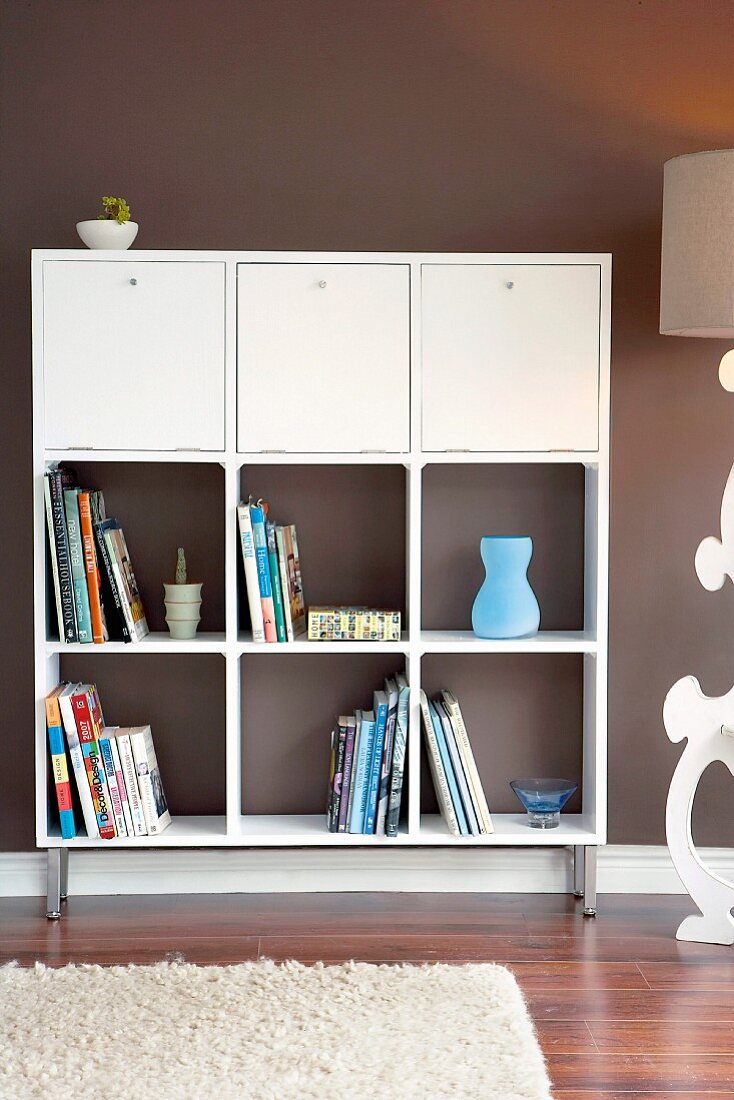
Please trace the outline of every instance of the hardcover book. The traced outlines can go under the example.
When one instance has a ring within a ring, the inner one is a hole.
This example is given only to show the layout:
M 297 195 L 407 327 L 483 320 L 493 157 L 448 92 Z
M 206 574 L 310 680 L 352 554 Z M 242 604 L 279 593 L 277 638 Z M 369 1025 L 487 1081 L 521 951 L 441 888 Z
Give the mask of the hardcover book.
M 252 628 L 253 641 L 264 644 L 265 638 L 262 607 L 258 574 L 249 504 L 239 503 L 237 511 L 246 587 Z
M 390 777 L 390 792 L 385 830 L 386 836 L 394 837 L 398 835 L 403 786 L 404 766 L 407 742 L 410 690 L 405 676 L 401 674 L 395 678 L 398 689 L 398 702 L 394 744 Z
M 91 513 L 90 492 L 82 489 L 78 495 L 78 502 L 83 553 L 94 644 L 101 644 L 108 638 L 100 589 L 100 575 L 97 563 Z
M 346 730 L 343 774 L 338 819 L 338 832 L 347 832 L 348 815 L 356 732 L 356 719 L 352 716 L 339 716 L 338 725 Z
M 451 691 L 443 690 L 442 699 L 450 718 L 456 737 L 457 746 L 459 750 L 467 779 L 470 794 L 474 803 L 474 807 L 481 830 L 485 833 L 493 832 L 492 821 L 478 770 L 476 766 L 468 734 L 457 697 Z
M 82 684 L 64 684 L 58 696 L 59 706 L 71 763 L 76 783 L 87 835 L 91 839 L 99 838 L 99 828 L 88 777 L 86 765 L 80 742 L 72 705 L 72 695 L 81 688 Z
M 432 703 L 441 726 L 451 765 L 469 833 L 473 835 L 480 835 L 482 829 L 477 817 L 468 787 L 468 783 L 456 742 L 455 733 L 449 716 L 444 704 L 439 698 Z
M 59 583 L 59 595 L 62 611 L 62 620 L 59 624 L 60 637 L 69 642 L 77 642 L 76 613 L 70 554 L 63 492 L 76 479 L 72 470 L 53 469 L 47 473 L 52 515 L 54 543 L 55 548 Z
M 131 641 L 136 642 L 142 640 L 149 632 L 141 597 L 133 571 L 123 533 L 115 519 L 107 519 L 100 525 L 108 551 L 109 557 L 127 628 Z
M 76 827 L 68 771 L 65 742 L 59 705 L 58 697 L 64 686 L 60 684 L 45 699 L 46 716 L 51 760 L 51 768 L 60 820 L 61 837 L 65 839 L 70 839 L 76 836 Z
M 138 784 L 148 835 L 159 835 L 171 824 L 171 818 L 164 792 L 150 726 L 132 727 L 127 729 L 133 754 Z
M 349 641 L 399 641 L 401 637 L 401 613 L 397 611 L 360 607 L 339 607 L 311 606 L 308 613 L 308 640 Z
M 306 616 L 296 529 L 294 525 L 276 526 L 276 537 L 283 594 L 284 611 L 288 641 L 292 641 L 298 636 L 306 631 Z
M 113 839 L 116 834 L 114 818 L 109 789 L 96 735 L 92 714 L 92 709 L 94 705 L 91 685 L 79 684 L 71 697 L 72 707 L 83 755 L 99 830 L 99 836 L 103 839 Z
M 282 590 L 274 523 L 266 521 L 266 533 L 269 567 L 274 608 L 277 639 L 278 643 L 287 641 Z
M 369 780 L 363 832 L 368 835 L 373 835 L 375 831 L 378 798 L 388 715 L 388 697 L 386 691 L 375 691 L 373 699 L 373 704 L 375 719 L 375 729 L 371 760 L 368 774 Z
M 105 514 L 103 494 L 99 490 L 90 494 L 90 507 L 100 572 L 101 599 L 104 609 L 109 639 L 129 643 L 131 639 L 121 597 L 113 569 L 109 548 L 104 536 L 107 522 Z
M 118 728 L 115 732 L 113 739 L 117 746 L 119 753 L 130 810 L 134 836 L 147 836 L 147 828 L 140 793 L 133 754 L 128 730 Z
M 356 769 L 353 768 L 354 776 L 354 783 L 350 816 L 349 833 L 364 833 L 365 816 L 369 786 L 370 770 L 373 753 L 375 730 L 375 716 L 373 711 L 358 711 L 356 716 L 360 726 L 360 730 Z
M 277 642 L 277 632 L 275 622 L 275 613 L 272 593 L 265 527 L 264 511 L 261 502 L 249 506 L 261 602 L 265 641 L 269 643 Z
M 63 493 L 68 536 L 69 550 L 76 617 L 78 642 L 83 643 L 93 643 L 93 637 L 88 590 L 81 533 L 78 497 L 80 491 L 76 488 L 67 488 Z
M 392 764 L 394 739 L 396 726 L 398 699 L 398 690 L 396 681 L 388 678 L 385 682 L 385 690 L 388 702 L 387 721 L 378 795 L 375 828 L 375 835 L 385 835 L 385 829 L 389 797 L 389 783 Z
M 109 735 L 114 732 L 114 728 L 110 730 L 103 730 L 98 742 L 108 784 L 115 823 L 116 832 L 118 836 L 123 837 L 127 836 L 127 828 L 123 809 L 122 794 L 119 788 L 117 774 Z
M 113 727 L 108 729 L 109 735 L 109 742 L 112 754 L 117 782 L 118 791 L 120 796 L 126 831 L 128 836 L 134 836 L 134 829 L 130 804 L 127 792 L 127 788 L 122 768 L 122 764 L 116 735 L 117 727 Z
M 435 703 L 431 701 L 429 705 L 429 711 L 434 731 L 443 770 L 449 790 L 451 801 L 458 825 L 460 835 L 465 836 L 470 832 L 460 795 L 453 765 L 449 753 L 441 720 Z
M 438 745 L 428 701 L 426 694 L 422 689 L 420 695 L 420 704 L 429 766 L 433 780 L 440 809 L 450 833 L 454 835 L 461 835 L 458 820 L 453 805 L 449 787 Z

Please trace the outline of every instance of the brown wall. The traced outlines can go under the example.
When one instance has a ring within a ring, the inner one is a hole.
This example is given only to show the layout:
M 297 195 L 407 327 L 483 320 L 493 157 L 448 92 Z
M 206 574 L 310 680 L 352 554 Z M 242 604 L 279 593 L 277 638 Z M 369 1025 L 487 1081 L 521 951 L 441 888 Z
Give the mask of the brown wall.
M 8 850 L 33 847 L 30 424 L 28 252 L 32 246 L 76 247 L 75 220 L 93 215 L 98 195 L 112 191 L 126 195 L 141 225 L 138 244 L 146 248 L 526 250 L 607 250 L 614 253 L 613 426 L 610 719 L 610 838 L 616 842 L 661 843 L 666 785 L 680 749 L 667 743 L 660 721 L 661 699 L 676 677 L 695 672 L 708 693 L 730 688 L 734 663 L 733 590 L 706 594 L 694 577 L 693 556 L 699 537 L 716 529 L 721 490 L 734 450 L 734 407 L 716 381 L 720 343 L 657 336 L 661 164 L 678 153 L 734 145 L 734 77 L 730 54 L 734 14 L 730 0 L 489 0 L 118 0 L 5 0 L 4 10 L 2 231 L 3 344 L 1 405 L 4 463 L 0 577 L 3 766 L 0 770 L 0 844 Z M 697 839 L 705 843 L 734 843 L 730 776 L 706 777 L 697 813 Z M 218 806 L 219 764 L 214 760 L 206 800 Z

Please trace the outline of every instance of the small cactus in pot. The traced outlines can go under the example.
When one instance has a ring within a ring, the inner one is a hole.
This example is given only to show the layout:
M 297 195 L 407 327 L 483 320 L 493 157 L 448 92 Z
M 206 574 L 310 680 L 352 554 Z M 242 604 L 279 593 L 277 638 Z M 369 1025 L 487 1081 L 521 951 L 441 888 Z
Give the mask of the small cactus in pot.
M 182 640 L 195 638 L 200 618 L 202 582 L 189 582 L 184 548 L 178 547 L 175 571 L 175 579 L 173 583 L 164 583 L 164 601 L 166 609 L 166 620 L 172 638 Z

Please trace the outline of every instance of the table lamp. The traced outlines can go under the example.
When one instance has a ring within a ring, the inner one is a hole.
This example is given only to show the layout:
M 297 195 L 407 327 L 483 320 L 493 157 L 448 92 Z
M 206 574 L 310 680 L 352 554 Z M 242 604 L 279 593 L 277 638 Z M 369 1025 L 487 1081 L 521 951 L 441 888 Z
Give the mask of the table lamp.
M 688 154 L 665 163 L 662 243 L 660 333 L 667 335 L 734 339 L 734 149 Z M 700 777 L 711 762 L 722 761 L 734 776 L 734 688 L 721 697 L 705 697 L 696 678 L 689 675 L 679 680 L 668 693 L 663 710 L 664 726 L 672 742 L 688 739 L 671 781 L 666 810 L 666 831 L 669 850 L 678 875 L 701 912 L 685 918 L 677 930 L 677 939 L 720 944 L 734 944 L 734 886 L 707 868 L 698 855 L 693 841 L 691 820 L 693 804 Z M 707 536 L 699 545 L 694 562 L 701 585 L 711 591 L 721 589 L 727 576 L 734 581 L 734 466 L 724 489 L 721 512 L 721 537 Z M 734 393 L 734 350 L 726 352 L 719 364 L 719 379 L 725 389 Z

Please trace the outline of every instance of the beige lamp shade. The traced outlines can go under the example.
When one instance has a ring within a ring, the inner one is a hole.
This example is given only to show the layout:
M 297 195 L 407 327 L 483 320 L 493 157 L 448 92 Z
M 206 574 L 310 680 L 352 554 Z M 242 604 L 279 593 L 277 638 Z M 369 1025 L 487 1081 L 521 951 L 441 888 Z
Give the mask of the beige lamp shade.
M 660 332 L 671 335 L 734 338 L 734 148 L 680 156 L 668 161 L 664 168 L 664 184 L 661 285 Z

